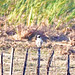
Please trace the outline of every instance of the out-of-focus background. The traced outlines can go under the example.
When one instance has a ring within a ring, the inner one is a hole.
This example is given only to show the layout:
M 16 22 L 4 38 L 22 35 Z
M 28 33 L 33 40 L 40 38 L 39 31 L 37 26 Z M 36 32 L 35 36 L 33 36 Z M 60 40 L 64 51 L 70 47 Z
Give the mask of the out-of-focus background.
M 2 51 L 3 53 L 3 62 L 4 75 L 8 75 L 10 70 L 10 59 L 11 51 L 13 47 L 15 48 L 14 57 L 13 74 L 14 75 L 22 75 L 25 58 L 26 49 L 28 48 L 29 49 L 28 56 L 26 72 L 26 75 L 36 75 L 37 65 L 37 56 L 38 58 L 37 49 L 35 44 L 36 36 L 37 34 L 41 35 L 42 38 L 44 42 L 43 43 L 41 50 L 41 58 L 40 63 L 41 61 L 40 71 L 40 75 L 46 75 L 47 69 L 48 60 L 50 56 L 52 51 L 54 50 L 54 55 L 51 64 L 49 72 L 49 75 L 66 75 L 67 73 L 67 57 L 69 52 L 71 52 L 70 57 L 70 71 L 71 75 L 75 75 L 75 0 L 0 0 L 0 56 Z M 0 69 L 1 71 L 1 67 L 0 65 Z

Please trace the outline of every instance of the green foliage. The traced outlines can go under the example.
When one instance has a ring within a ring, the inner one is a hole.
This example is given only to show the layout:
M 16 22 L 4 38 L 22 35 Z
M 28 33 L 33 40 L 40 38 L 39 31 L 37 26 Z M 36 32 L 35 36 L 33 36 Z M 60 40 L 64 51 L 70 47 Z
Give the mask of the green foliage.
M 0 0 L 0 5 L 1 3 L 0 7 L 1 11 L 0 14 L 9 14 L 7 15 L 8 19 L 8 22 L 11 23 L 19 23 L 23 22 L 21 23 L 26 23 L 26 25 L 31 25 L 32 22 L 33 24 L 36 20 L 36 22 L 38 25 L 42 20 L 47 19 L 48 19 L 49 23 L 52 23 L 56 20 L 54 19 L 59 19 L 61 16 L 61 19 L 64 23 L 65 21 L 67 22 L 73 18 L 75 18 L 75 1 L 73 0 Z M 59 23 L 58 26 L 60 26 Z

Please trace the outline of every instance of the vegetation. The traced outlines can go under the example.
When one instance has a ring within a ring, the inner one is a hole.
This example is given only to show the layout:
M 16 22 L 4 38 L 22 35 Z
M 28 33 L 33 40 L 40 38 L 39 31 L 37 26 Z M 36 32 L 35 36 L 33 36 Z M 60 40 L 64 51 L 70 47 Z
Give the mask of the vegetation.
M 39 24 L 43 21 L 48 20 L 49 25 L 50 24 L 54 23 L 55 19 L 59 20 L 60 18 L 59 24 L 58 22 L 58 27 L 60 23 L 63 22 L 68 22 L 73 18 L 75 18 L 75 0 L 0 0 L 0 9 L 1 13 L 0 11 L 0 16 L 4 16 L 4 14 L 7 18 L 9 24 L 23 23 L 23 24 L 27 25 L 31 25 L 32 23 L 37 24 Z

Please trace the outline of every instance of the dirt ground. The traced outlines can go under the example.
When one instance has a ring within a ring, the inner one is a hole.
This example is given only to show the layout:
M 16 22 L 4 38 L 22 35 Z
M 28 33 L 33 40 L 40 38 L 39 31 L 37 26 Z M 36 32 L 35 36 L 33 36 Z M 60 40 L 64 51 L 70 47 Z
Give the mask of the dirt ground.
M 60 30 L 56 30 L 52 27 L 53 28 L 49 27 L 44 27 L 46 29 L 43 29 L 41 26 L 39 29 L 40 31 L 41 29 L 42 28 L 42 30 L 44 30 L 44 33 L 45 37 L 44 38 L 42 34 L 42 37 L 44 41 L 43 45 L 41 49 L 41 56 L 40 65 L 41 63 L 40 68 L 40 75 L 47 75 L 47 65 L 50 54 L 51 56 L 51 51 L 54 50 L 54 54 L 51 64 L 49 71 L 49 75 L 66 75 L 67 73 L 67 64 L 68 52 L 69 50 L 74 51 L 75 51 L 75 44 L 71 44 L 74 43 L 75 43 L 75 40 L 69 40 L 69 37 L 73 35 L 73 38 L 75 38 L 74 34 L 75 33 L 69 30 L 64 31 L 63 28 L 60 32 Z M 27 47 L 28 49 L 28 57 L 26 71 L 26 75 L 36 75 L 37 67 L 37 57 L 38 59 L 37 49 L 35 45 L 35 35 L 32 39 L 32 40 L 23 39 L 21 40 L 16 40 L 11 38 L 17 33 L 14 33 L 13 30 L 10 34 L 6 33 L 6 31 L 5 30 L 1 30 L 0 35 L 0 55 L 2 51 L 3 53 L 3 67 L 4 75 L 8 75 L 10 71 L 10 67 L 11 51 L 13 46 L 15 48 L 14 57 L 13 71 L 13 75 L 22 75 L 23 73 L 23 69 L 25 58 L 26 52 Z M 72 52 L 70 55 L 70 71 L 71 75 L 75 75 L 75 53 Z M 72 35 L 69 36 L 70 32 Z M 47 38 L 49 39 L 45 40 L 47 36 Z M 1 67 L 0 69 L 1 71 Z M 74 29 L 73 30 L 74 32 Z M 13 35 L 10 35 L 11 34 Z

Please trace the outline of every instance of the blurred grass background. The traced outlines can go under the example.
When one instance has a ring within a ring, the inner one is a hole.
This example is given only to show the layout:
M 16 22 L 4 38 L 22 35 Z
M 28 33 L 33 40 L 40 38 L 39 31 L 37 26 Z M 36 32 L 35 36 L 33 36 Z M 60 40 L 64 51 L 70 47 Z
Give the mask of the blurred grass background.
M 61 23 L 66 23 L 70 21 L 71 19 L 75 18 L 75 0 L 0 0 L 0 16 L 6 16 L 7 20 L 10 26 L 12 24 L 14 25 L 22 23 L 23 24 L 28 25 L 28 26 L 32 24 L 39 25 L 40 25 L 40 24 L 43 20 L 44 22 L 46 21 L 49 23 L 47 24 L 52 24 L 57 20 L 58 22 L 57 27 L 59 27 Z

